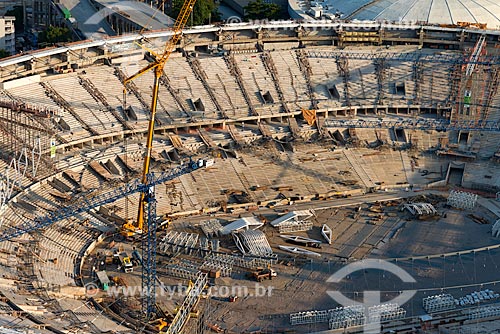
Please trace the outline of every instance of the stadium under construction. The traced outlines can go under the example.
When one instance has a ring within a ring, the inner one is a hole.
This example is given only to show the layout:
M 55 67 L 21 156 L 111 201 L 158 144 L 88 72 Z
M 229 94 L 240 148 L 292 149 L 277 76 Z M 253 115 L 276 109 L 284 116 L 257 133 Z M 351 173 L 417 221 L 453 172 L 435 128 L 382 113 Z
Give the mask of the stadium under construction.
M 126 79 L 153 62 L 173 33 L 157 31 L 68 44 L 18 55 L 0 61 L 0 309 L 0 332 L 5 333 L 293 333 L 360 333 L 367 324 L 379 320 L 382 333 L 494 333 L 499 327 L 500 193 L 500 31 L 467 26 L 448 26 L 379 22 L 290 22 L 246 23 L 185 28 L 161 75 L 147 184 L 141 180 L 155 73 L 147 72 L 131 81 Z M 330 276 L 363 259 L 376 259 L 408 273 L 415 280 L 403 282 L 395 275 L 369 265 L 336 281 Z M 140 197 L 146 201 L 147 227 L 140 232 L 122 227 L 135 225 Z M 365 310 L 354 301 L 362 301 L 364 290 L 380 291 L 380 303 Z M 350 306 L 331 297 L 330 291 L 340 291 L 354 302 Z M 416 294 L 397 306 L 390 301 L 408 290 Z

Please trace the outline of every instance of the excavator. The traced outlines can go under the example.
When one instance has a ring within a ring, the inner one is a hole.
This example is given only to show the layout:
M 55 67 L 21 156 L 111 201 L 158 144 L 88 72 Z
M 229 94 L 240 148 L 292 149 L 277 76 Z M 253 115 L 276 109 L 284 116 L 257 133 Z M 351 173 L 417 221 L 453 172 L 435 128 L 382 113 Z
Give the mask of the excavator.
M 158 99 L 160 80 L 164 72 L 164 68 L 167 61 L 182 37 L 182 31 L 185 26 L 197 0 L 185 0 L 173 26 L 171 38 L 166 42 L 163 52 L 159 54 L 149 49 L 146 50 L 153 56 L 154 60 L 146 66 L 133 75 L 124 80 L 123 83 L 126 91 L 127 84 L 133 80 L 151 70 L 154 70 L 154 82 L 150 109 L 151 109 L 148 127 L 146 149 L 143 166 L 142 177 L 141 182 L 146 185 L 150 167 L 153 141 L 156 114 Z M 127 238 L 134 238 L 144 232 L 144 217 L 147 193 L 141 192 L 140 194 L 138 211 L 136 224 L 129 222 L 122 224 L 121 235 Z

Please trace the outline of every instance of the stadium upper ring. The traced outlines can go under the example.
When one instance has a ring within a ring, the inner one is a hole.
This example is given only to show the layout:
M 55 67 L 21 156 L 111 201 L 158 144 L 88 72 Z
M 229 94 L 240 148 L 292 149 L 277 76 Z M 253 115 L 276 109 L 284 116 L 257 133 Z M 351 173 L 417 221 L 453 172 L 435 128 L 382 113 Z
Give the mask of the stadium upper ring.
M 451 25 L 466 22 L 484 24 L 490 29 L 500 29 L 500 3 L 493 0 L 318 0 L 314 1 L 296 0 L 289 0 L 289 14 L 294 18 L 308 19 L 315 18 L 338 18 L 346 20 L 366 20 L 406 22 L 422 22 L 433 24 Z

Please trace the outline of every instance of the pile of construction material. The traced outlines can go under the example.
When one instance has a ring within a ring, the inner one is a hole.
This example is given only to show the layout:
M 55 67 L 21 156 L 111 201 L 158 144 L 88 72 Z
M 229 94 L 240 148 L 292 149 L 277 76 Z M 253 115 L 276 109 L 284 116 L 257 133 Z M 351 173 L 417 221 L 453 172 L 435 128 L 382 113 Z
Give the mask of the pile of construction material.
M 218 219 L 212 219 L 210 220 L 201 222 L 199 226 L 202 231 L 205 235 L 206 237 L 210 239 L 215 237 L 219 237 L 221 233 L 222 227 Z
M 171 253 L 175 254 L 183 252 L 183 253 L 190 254 L 198 248 L 198 241 L 199 235 L 195 233 L 178 232 L 174 231 L 169 231 L 165 236 L 160 242 L 158 246 L 158 252 L 166 254 Z
M 452 207 L 459 208 L 457 209 L 472 210 L 475 206 L 479 195 L 468 192 L 453 190 L 451 190 L 449 196 L 447 200 L 447 204 Z
M 481 303 L 482 302 L 491 300 L 496 299 L 500 297 L 500 295 L 489 289 L 485 289 L 478 292 L 475 291 L 470 294 L 468 294 L 465 296 L 461 297 L 455 301 L 455 303 L 458 307 L 458 305 L 463 306 L 467 306 Z
M 258 230 L 247 230 L 245 231 L 237 232 L 232 234 L 237 247 L 244 255 L 270 256 L 273 252 L 265 235 L 262 231 Z
M 278 228 L 279 233 L 288 233 L 293 232 L 308 231 L 312 229 L 313 223 L 309 219 L 313 216 L 313 212 L 310 210 L 299 210 L 290 212 L 276 219 L 270 223 L 272 226 Z
M 438 294 L 440 295 L 435 295 L 427 297 L 423 299 L 423 307 L 427 313 L 433 313 L 448 310 L 454 309 L 456 307 L 455 298 L 450 294 Z
M 486 307 L 482 307 L 470 310 L 468 314 L 468 319 L 470 320 L 474 320 L 484 318 L 495 317 L 499 317 L 500 315 L 500 306 L 484 306 Z
M 426 216 L 434 216 L 439 214 L 432 204 L 428 203 L 409 203 L 403 205 L 403 210 L 405 209 L 409 211 L 412 215 L 417 217 Z

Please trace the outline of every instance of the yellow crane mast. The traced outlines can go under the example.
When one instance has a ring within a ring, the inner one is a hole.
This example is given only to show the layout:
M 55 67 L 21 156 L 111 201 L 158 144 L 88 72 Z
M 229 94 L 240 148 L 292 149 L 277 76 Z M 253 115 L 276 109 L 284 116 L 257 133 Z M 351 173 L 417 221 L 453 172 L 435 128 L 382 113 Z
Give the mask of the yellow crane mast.
M 160 80 L 166 63 L 182 36 L 182 30 L 185 26 L 197 0 L 186 0 L 183 5 L 174 24 L 171 37 L 166 43 L 162 54 L 158 54 L 150 50 L 149 51 L 154 57 L 154 61 L 140 70 L 135 74 L 125 79 L 123 83 L 125 87 L 129 82 L 142 75 L 150 70 L 154 70 L 154 81 L 151 105 L 151 113 L 148 127 L 146 153 L 144 160 L 142 176 L 142 183 L 146 185 L 150 165 L 156 113 Z M 144 230 L 145 194 L 141 193 L 140 195 L 137 222 L 136 226 L 130 223 L 123 224 L 124 230 L 129 236 Z

